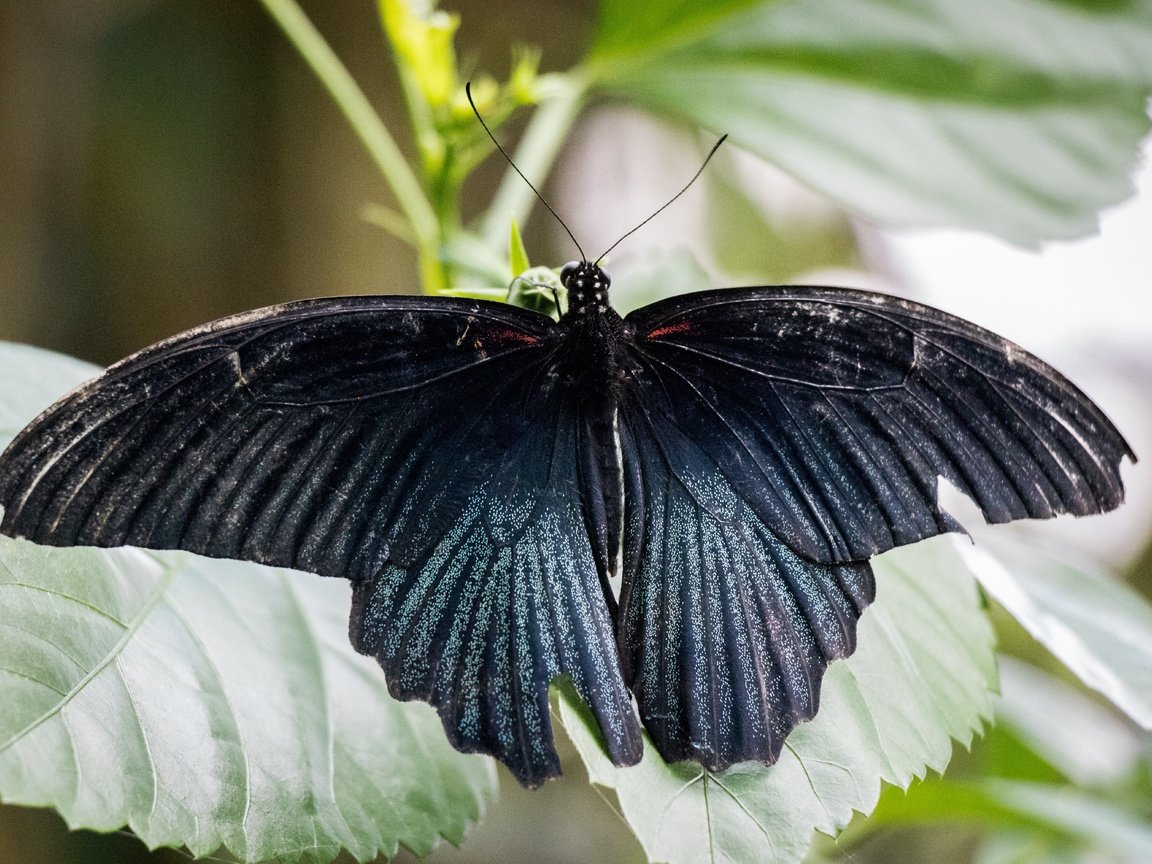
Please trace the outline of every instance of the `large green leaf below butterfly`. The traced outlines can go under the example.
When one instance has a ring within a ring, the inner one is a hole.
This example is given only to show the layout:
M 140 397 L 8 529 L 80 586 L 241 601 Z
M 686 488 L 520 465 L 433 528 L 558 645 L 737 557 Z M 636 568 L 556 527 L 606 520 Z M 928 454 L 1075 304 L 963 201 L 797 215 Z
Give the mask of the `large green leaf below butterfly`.
M 615 790 L 623 815 L 652 861 L 673 864 L 781 864 L 802 861 L 816 831 L 835 835 L 857 811 L 868 813 L 877 803 L 882 781 L 904 787 L 930 770 L 942 771 L 950 759 L 953 739 L 966 743 L 991 715 L 990 688 L 995 685 L 994 637 L 972 577 L 954 552 L 954 538 L 941 538 L 893 551 L 875 560 L 878 599 L 861 618 L 857 651 L 849 660 L 831 664 L 824 680 L 819 714 L 790 734 L 778 763 L 769 767 L 746 763 L 714 775 L 689 762 L 668 765 L 649 744 L 639 766 L 616 769 L 604 754 L 588 716 L 570 698 L 561 700 L 561 719 L 589 769 L 591 781 Z
M 0 795 L 6 802 L 56 807 L 71 826 L 111 831 L 126 824 L 149 845 L 185 846 L 199 856 L 225 846 L 244 861 L 329 861 L 344 847 L 362 862 L 397 851 L 398 843 L 425 854 L 442 838 L 458 843 L 496 791 L 492 763 L 484 758 L 459 754 L 446 743 L 437 715 L 425 705 L 392 701 L 376 663 L 353 652 L 346 638 L 348 584 L 299 573 L 173 553 L 155 554 L 136 550 L 50 549 L 0 536 Z M 0 445 L 52 398 L 97 371 L 87 364 L 22 346 L 0 347 Z
M 639 15 L 627 0 L 601 0 L 601 25 L 590 59 L 591 76 L 602 92 L 660 114 L 730 134 L 732 141 L 773 162 L 862 215 L 897 224 L 944 225 L 982 229 L 1022 244 L 1081 235 L 1094 228 L 1097 211 L 1128 196 L 1140 142 L 1150 127 L 1145 105 L 1152 90 L 1152 1 L 1077 3 L 1070 0 L 791 0 L 688 5 L 679 0 L 653 0 Z

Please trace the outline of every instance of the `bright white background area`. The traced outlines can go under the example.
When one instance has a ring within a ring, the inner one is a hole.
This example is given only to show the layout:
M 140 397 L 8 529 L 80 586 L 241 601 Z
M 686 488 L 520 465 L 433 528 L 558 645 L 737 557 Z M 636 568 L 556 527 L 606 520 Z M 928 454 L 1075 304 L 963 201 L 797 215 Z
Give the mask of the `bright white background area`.
M 1124 434 L 1142 462 L 1125 468 L 1128 503 L 1115 513 L 1089 519 L 1066 520 L 1061 536 L 1118 565 L 1140 551 L 1152 529 L 1152 151 L 1150 147 L 1136 178 L 1137 196 L 1103 214 L 1098 235 L 1071 242 L 1052 243 L 1037 251 L 1022 250 L 985 235 L 952 231 L 884 231 L 883 235 L 896 279 L 916 298 L 969 319 L 1015 341 L 1058 368 L 1100 404 Z

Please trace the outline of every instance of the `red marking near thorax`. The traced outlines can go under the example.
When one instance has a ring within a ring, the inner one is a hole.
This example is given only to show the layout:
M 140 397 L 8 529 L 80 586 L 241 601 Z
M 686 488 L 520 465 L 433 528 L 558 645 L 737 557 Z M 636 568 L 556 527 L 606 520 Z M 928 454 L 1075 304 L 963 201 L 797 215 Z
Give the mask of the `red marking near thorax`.
M 658 338 L 677 333 L 681 333 L 689 331 L 692 325 L 687 321 L 682 321 L 677 323 L 657 328 L 646 333 L 648 339 Z
M 525 344 L 535 344 L 539 342 L 539 338 L 530 334 L 509 329 L 505 329 L 492 332 L 488 338 L 497 342 L 519 342 Z

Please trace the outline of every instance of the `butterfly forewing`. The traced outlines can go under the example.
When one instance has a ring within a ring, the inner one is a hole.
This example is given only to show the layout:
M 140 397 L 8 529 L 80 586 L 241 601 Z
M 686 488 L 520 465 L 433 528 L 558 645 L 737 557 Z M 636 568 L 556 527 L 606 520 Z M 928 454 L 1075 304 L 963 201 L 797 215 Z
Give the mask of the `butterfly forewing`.
M 176 548 L 349 578 L 356 585 L 352 632 L 358 648 L 379 658 L 398 697 L 427 699 L 439 709 L 449 736 L 462 749 L 492 753 L 505 761 L 521 781 L 533 785 L 559 771 L 548 720 L 547 690 L 550 679 L 565 673 L 590 701 L 618 762 L 634 762 L 640 756 L 638 727 L 618 669 L 611 614 L 602 593 L 604 525 L 595 525 L 597 508 L 585 508 L 581 484 L 595 481 L 579 460 L 587 427 L 553 373 L 562 336 L 554 321 L 501 304 L 425 298 L 340 298 L 297 303 L 231 319 L 182 335 L 128 359 L 52 407 L 17 438 L 0 459 L 0 500 L 4 532 L 51 544 Z
M 990 521 L 1096 513 L 1117 506 L 1123 495 L 1118 462 L 1132 451 L 1109 421 L 1087 397 L 1050 367 L 1002 338 L 938 310 L 878 294 L 844 289 L 760 288 L 689 294 L 639 309 L 628 317 L 652 385 L 674 398 L 676 425 L 702 448 L 763 521 L 793 550 L 813 560 L 832 562 L 857 560 L 958 527 L 937 505 L 937 477 L 942 476 L 973 498 Z
M 284 566 L 306 566 L 329 575 L 351 575 L 345 568 L 330 574 L 323 561 L 301 560 L 312 524 L 328 517 L 315 500 L 346 501 L 365 483 L 372 492 L 399 475 L 455 470 L 446 459 L 415 467 L 436 428 L 463 435 L 470 418 L 457 413 L 458 399 L 492 397 L 493 391 L 476 392 L 471 376 L 484 369 L 498 385 L 523 364 L 519 358 L 548 349 L 549 331 L 538 323 L 547 320 L 503 307 L 484 315 L 476 304 L 438 303 L 416 298 L 338 298 L 290 305 L 228 319 L 146 349 L 56 404 L 25 431 L 4 454 L 0 488 L 5 530 L 47 543 L 109 545 L 129 542 L 228 556 L 242 551 L 253 560 Z M 477 449 L 498 452 L 500 443 L 477 436 Z M 516 417 L 501 411 L 493 417 L 516 428 Z M 424 484 L 427 495 L 438 496 L 444 485 Z M 394 530 L 416 545 L 432 541 Z M 420 496 L 412 512 L 431 508 Z M 321 487 L 335 491 L 333 496 L 318 496 Z

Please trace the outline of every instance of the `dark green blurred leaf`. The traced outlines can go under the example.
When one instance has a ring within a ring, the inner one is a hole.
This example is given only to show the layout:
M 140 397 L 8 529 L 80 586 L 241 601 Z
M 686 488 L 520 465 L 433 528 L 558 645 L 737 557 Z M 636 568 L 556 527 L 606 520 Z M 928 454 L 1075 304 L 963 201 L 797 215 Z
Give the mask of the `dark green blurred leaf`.
M 763 0 L 714 0 L 704 3 L 694 0 L 658 0 L 641 4 L 624 2 L 620 0 L 603 0 L 600 4 L 600 18 L 595 50 L 596 56 L 609 57 L 615 55 L 629 56 L 637 53 L 637 45 L 644 45 L 646 50 L 655 50 L 659 39 L 659 47 L 666 49 L 680 42 L 691 41 L 701 33 L 741 11 L 763 4 Z
M 916 785 L 906 796 L 894 790 L 887 790 L 882 803 L 873 813 L 871 827 L 887 824 L 940 823 L 974 823 L 1000 830 L 1012 828 L 1044 845 L 1051 857 L 1039 860 L 1059 860 L 1058 850 L 1094 850 L 1097 854 L 1092 860 L 1120 861 L 1142 864 L 1152 860 L 1152 828 L 1144 821 L 1112 804 L 1066 786 L 998 780 L 959 784 L 939 779 Z
M 1140 141 L 1150 126 L 1145 107 L 1152 88 L 1152 0 L 1093 4 L 1030 0 L 791 0 L 754 4 L 698 4 L 694 13 L 680 0 L 650 3 L 636 25 L 624 24 L 637 7 L 625 0 L 602 0 L 602 26 L 590 60 L 593 77 L 603 92 L 652 111 L 721 132 L 861 214 L 897 224 L 947 225 L 982 229 L 1029 246 L 1045 239 L 1077 236 L 1094 229 L 1097 211 L 1128 196 Z
M 877 560 L 878 602 L 861 618 L 859 648 L 849 660 L 832 664 L 825 679 L 818 715 L 792 732 L 779 761 L 770 767 L 749 763 L 712 775 L 692 763 L 666 764 L 650 746 L 637 767 L 617 770 L 605 757 L 589 719 L 571 700 L 561 701 L 562 720 L 588 766 L 592 781 L 614 789 L 625 816 L 653 861 L 678 863 L 700 861 L 759 864 L 802 861 L 815 830 L 835 835 L 858 811 L 869 812 L 878 800 L 882 780 L 904 787 L 930 769 L 941 772 L 950 759 L 953 738 L 967 743 L 991 713 L 988 689 L 995 683 L 993 636 L 970 574 L 959 563 L 950 540 L 943 539 L 892 552 Z

